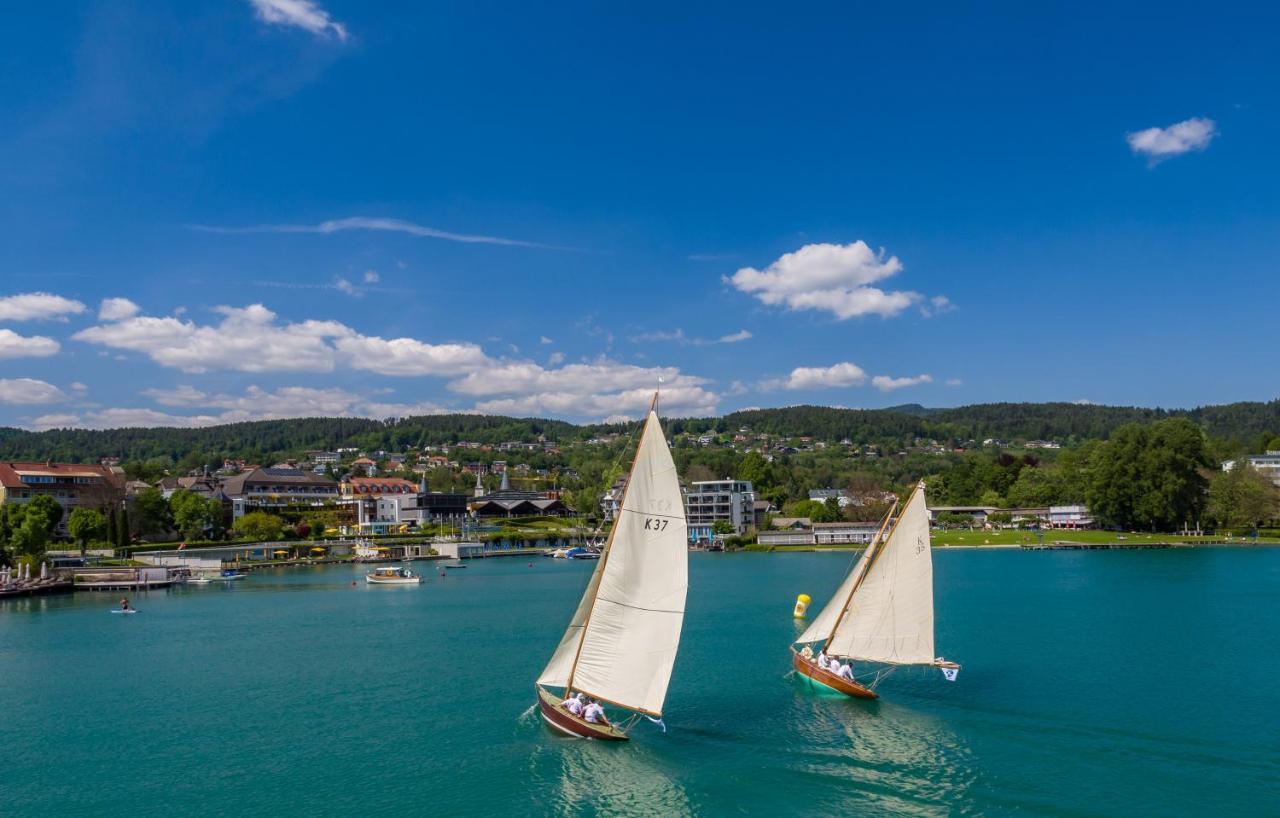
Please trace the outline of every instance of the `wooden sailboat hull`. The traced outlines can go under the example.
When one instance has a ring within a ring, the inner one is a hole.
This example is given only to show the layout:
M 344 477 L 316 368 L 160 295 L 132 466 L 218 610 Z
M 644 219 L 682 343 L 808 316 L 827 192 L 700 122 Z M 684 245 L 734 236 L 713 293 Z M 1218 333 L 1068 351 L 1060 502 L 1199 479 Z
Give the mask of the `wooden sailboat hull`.
M 612 741 L 626 741 L 630 738 L 615 726 L 587 722 L 583 719 L 572 714 L 560 706 L 561 699 L 544 688 L 537 686 L 538 700 L 541 716 L 548 726 L 560 733 L 575 737 Z
M 858 683 L 836 675 L 820 668 L 817 664 L 806 659 L 793 649 L 792 653 L 794 670 L 799 674 L 809 680 L 823 685 L 847 696 L 866 699 L 876 699 L 879 695 L 870 689 Z

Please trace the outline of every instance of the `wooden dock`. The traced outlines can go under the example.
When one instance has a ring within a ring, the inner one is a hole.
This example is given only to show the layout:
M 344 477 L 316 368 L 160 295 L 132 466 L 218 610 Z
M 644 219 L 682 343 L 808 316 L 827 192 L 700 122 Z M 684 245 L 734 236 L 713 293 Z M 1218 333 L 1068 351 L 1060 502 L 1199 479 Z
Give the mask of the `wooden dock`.
M 0 588 L 0 599 L 69 593 L 74 590 L 74 585 L 70 580 L 51 577 L 43 579 L 38 579 L 14 582 Z

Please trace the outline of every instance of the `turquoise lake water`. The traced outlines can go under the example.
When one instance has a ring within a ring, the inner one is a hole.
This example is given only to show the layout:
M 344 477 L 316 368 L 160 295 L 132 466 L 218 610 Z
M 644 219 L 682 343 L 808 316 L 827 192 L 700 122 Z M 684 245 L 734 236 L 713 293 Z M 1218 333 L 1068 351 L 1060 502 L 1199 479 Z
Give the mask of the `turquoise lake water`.
M 965 666 L 954 684 L 935 670 L 903 671 L 884 682 L 878 703 L 817 697 L 788 677 L 792 603 L 801 591 L 823 604 L 851 562 L 847 554 L 692 554 L 688 614 L 665 715 L 668 732 L 642 722 L 623 746 L 558 738 L 533 713 L 533 684 L 576 604 L 592 564 L 542 558 L 478 560 L 416 588 L 367 587 L 353 566 L 260 571 L 234 587 L 195 587 L 133 596 L 138 616 L 108 615 L 116 596 L 89 594 L 0 603 L 0 816 L 315 815 L 958 815 L 1021 814 L 1075 816 L 1275 815 L 1280 805 L 1280 549 L 1202 549 L 1149 552 L 936 551 L 937 648 Z

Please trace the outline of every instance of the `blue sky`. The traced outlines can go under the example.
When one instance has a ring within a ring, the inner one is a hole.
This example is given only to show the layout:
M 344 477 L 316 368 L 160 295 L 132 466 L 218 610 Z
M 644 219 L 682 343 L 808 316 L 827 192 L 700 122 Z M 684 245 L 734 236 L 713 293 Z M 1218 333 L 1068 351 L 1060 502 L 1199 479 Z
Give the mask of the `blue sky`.
M 0 56 L 0 424 L 28 427 L 199 424 L 268 417 L 473 410 L 585 420 L 637 415 L 660 377 L 673 415 L 803 403 L 864 407 L 1062 400 L 1165 406 L 1275 399 L 1277 262 L 1280 257 L 1280 57 L 1273 44 L 1278 12 L 1261 6 L 987 4 L 984 8 L 749 4 L 373 4 L 334 0 L 222 0 L 218 2 L 61 4 L 10 20 Z

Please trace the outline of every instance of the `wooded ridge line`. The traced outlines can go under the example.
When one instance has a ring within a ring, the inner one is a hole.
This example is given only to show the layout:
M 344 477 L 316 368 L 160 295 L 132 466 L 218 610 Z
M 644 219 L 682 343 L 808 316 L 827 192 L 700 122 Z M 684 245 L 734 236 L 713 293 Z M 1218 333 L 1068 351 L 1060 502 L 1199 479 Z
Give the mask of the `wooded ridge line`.
M 1244 402 L 1184 409 L 1121 407 L 1071 403 L 992 403 L 949 408 L 928 408 L 917 405 L 865 410 L 814 406 L 797 406 L 739 411 L 714 418 L 673 418 L 663 421 L 669 435 L 734 433 L 747 428 L 751 433 L 863 444 L 883 443 L 910 437 L 942 441 L 1051 440 L 1064 444 L 1106 438 L 1120 426 L 1182 416 L 1197 424 L 1209 438 L 1233 442 L 1242 448 L 1256 447 L 1261 438 L 1280 430 L 1279 401 Z M 505 441 L 527 441 L 541 436 L 564 444 L 626 430 L 624 424 L 578 424 L 557 420 L 466 414 L 446 414 L 379 420 L 339 417 L 267 420 L 194 428 L 57 429 L 37 432 L 8 427 L 0 428 L 0 459 L 49 459 L 67 462 L 92 461 L 107 455 L 132 460 L 161 456 L 179 457 L 194 451 L 223 456 L 263 456 L 346 446 L 391 450 L 464 441 L 494 444 Z

